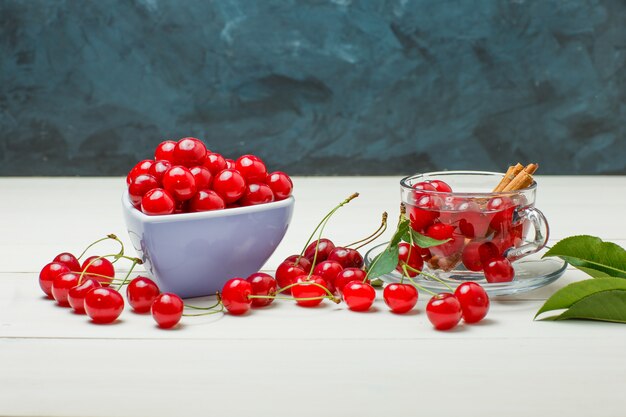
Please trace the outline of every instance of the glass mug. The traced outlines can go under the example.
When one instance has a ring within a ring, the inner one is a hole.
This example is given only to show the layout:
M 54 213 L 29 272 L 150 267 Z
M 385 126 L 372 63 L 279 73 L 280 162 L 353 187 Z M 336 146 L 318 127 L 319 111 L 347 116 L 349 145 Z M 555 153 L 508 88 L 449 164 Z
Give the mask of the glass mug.
M 458 280 L 477 280 L 484 279 L 481 263 L 477 260 L 479 247 L 486 242 L 492 242 L 500 254 L 512 262 L 538 251 L 546 245 L 549 235 L 549 227 L 545 216 L 534 206 L 537 187 L 536 181 L 524 189 L 505 192 L 491 192 L 503 177 L 502 173 L 471 171 L 441 171 L 414 175 L 401 180 L 401 198 L 406 210 L 406 216 L 410 221 L 412 228 L 421 234 L 442 236 L 451 240 L 441 245 L 429 248 L 430 253 L 425 256 L 425 268 L 443 278 Z M 443 192 L 415 189 L 414 184 L 431 180 L 442 180 L 452 188 L 452 192 Z M 434 229 L 438 229 L 438 233 L 434 233 Z

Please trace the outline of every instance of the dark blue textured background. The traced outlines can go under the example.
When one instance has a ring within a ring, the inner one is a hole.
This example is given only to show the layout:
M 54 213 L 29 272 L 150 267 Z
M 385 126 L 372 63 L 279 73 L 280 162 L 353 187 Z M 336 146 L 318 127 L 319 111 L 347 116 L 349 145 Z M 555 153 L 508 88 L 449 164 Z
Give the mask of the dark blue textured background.
M 0 0 L 0 175 L 122 175 L 137 160 L 150 156 L 155 145 L 162 139 L 195 136 L 204 139 L 212 149 L 233 158 L 242 153 L 257 153 L 273 168 L 296 174 L 403 174 L 432 169 L 504 169 L 511 161 L 539 161 L 543 174 L 626 173 L 626 1 L 618 0 L 465 1 L 425 1 L 184 0 L 100 1 Z

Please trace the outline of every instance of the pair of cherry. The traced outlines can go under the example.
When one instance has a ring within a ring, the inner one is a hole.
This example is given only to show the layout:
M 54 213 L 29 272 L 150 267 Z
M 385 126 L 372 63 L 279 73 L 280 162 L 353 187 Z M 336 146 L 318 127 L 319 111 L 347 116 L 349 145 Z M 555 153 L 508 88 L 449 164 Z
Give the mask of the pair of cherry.
M 201 140 L 189 137 L 176 142 L 168 140 L 161 143 L 156 147 L 154 160 L 142 160 L 131 169 L 127 176 L 129 197 L 135 207 L 150 215 L 160 215 L 176 213 L 205 211 L 262 204 L 285 199 L 291 195 L 293 184 L 289 176 L 283 172 L 279 171 L 268 173 L 265 163 L 256 155 L 244 155 L 235 160 L 227 159 L 217 153 L 209 151 Z

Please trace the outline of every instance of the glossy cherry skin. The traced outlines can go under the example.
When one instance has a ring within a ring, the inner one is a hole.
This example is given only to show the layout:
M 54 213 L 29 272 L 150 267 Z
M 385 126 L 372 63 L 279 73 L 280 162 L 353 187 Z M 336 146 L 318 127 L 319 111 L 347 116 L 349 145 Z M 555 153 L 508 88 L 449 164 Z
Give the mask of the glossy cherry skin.
M 458 286 L 454 293 L 461 305 L 462 312 L 464 321 L 467 323 L 476 323 L 483 319 L 488 313 L 490 305 L 490 301 L 488 295 L 482 286 L 474 282 L 465 282 Z
M 276 293 L 277 284 L 275 279 L 271 275 L 260 272 L 251 274 L 246 280 L 252 285 L 252 295 L 265 296 L 274 296 Z M 274 300 L 274 298 L 252 298 L 252 307 L 262 307 L 271 304 Z
M 93 322 L 99 324 L 103 324 L 110 323 L 116 320 L 122 312 L 124 307 L 124 301 L 122 296 L 114 289 L 106 287 L 96 288 L 89 291 L 85 297 L 84 305 L 86 314 L 90 317 Z
M 148 174 L 150 168 L 154 163 L 156 161 L 147 159 L 140 161 L 131 169 L 126 178 L 127 185 L 129 185 L 136 176 L 143 174 Z
M 301 275 L 294 280 L 295 284 L 292 288 L 292 296 L 296 298 L 296 302 L 299 306 L 306 307 L 314 307 L 320 304 L 326 295 L 328 295 L 324 288 L 328 288 L 325 280 L 319 276 L 315 275 L 307 276 L 309 275 Z M 307 298 L 314 298 L 312 300 Z
M 350 310 L 357 311 L 366 311 L 370 309 L 375 299 L 376 295 L 375 289 L 370 284 L 359 281 L 351 281 L 344 286 L 343 291 L 343 298 Z
M 363 282 L 367 274 L 365 271 L 359 268 L 346 268 L 339 272 L 335 278 L 334 283 L 335 288 L 339 293 L 343 292 L 345 285 L 353 281 Z
M 246 183 L 243 176 L 236 170 L 232 169 L 225 169 L 216 175 L 213 181 L 213 188 L 223 199 L 226 203 L 230 203 L 234 202 L 243 196 L 246 190 Z
M 235 169 L 241 173 L 247 183 L 264 183 L 267 176 L 267 170 L 263 161 L 258 157 L 254 155 L 244 155 L 235 160 Z
M 416 190 L 432 191 L 436 191 L 435 187 L 429 182 L 431 181 L 423 181 L 412 185 L 412 188 Z M 420 193 L 415 193 L 418 194 Z
M 242 315 L 250 310 L 253 301 L 249 297 L 253 293 L 252 286 L 249 282 L 242 278 L 234 278 L 227 281 L 222 288 L 221 299 L 225 309 L 232 315 Z
M 336 247 L 328 254 L 327 260 L 332 260 L 336 261 L 341 264 L 345 268 L 361 268 L 363 265 L 363 259 L 361 255 L 357 250 L 349 248 L 340 247 Z
M 479 252 L 480 246 L 485 243 L 477 241 L 468 243 L 463 249 L 462 256 L 462 261 L 464 265 L 468 270 L 477 272 L 483 270 L 483 266 L 480 257 Z
M 269 186 L 273 193 L 276 201 L 283 200 L 287 198 L 292 194 L 293 188 L 293 183 L 291 179 L 288 175 L 283 172 L 279 171 L 275 171 L 267 175 L 266 184 Z
M 393 283 L 386 286 L 383 291 L 383 299 L 392 312 L 398 314 L 403 314 L 413 309 L 418 301 L 418 293 L 416 289 L 413 285 L 401 283 Z
M 204 166 L 209 169 L 209 170 L 213 176 L 217 175 L 218 173 L 227 168 L 227 163 L 223 156 L 217 153 L 207 153 L 206 160 L 205 158 Z
M 138 313 L 145 313 L 149 312 L 154 301 L 160 293 L 160 289 L 155 282 L 148 278 L 143 276 L 137 276 L 127 285 L 126 292 L 128 302 L 134 311 Z
M 327 287 L 331 292 L 335 291 L 334 281 L 337 276 L 343 269 L 342 265 L 335 261 L 330 260 L 326 260 L 321 262 L 316 265 L 314 269 L 313 274 L 319 276 L 326 281 Z
M 512 281 L 515 275 L 514 269 L 508 259 L 504 257 L 500 257 L 496 258 L 493 258 L 484 264 L 484 272 L 487 282 L 491 283 L 508 282 Z
M 284 260 L 278 267 L 276 271 L 276 280 L 279 287 L 282 288 L 286 287 L 294 283 L 297 277 L 303 275 L 307 275 L 309 271 L 304 269 L 300 265 L 296 265 L 293 261 Z M 291 294 L 291 289 L 289 289 L 284 292 L 290 294 Z
M 176 205 L 175 206 L 175 201 L 171 194 L 162 188 L 155 188 L 155 189 L 148 191 L 144 196 L 141 203 L 141 210 L 144 214 L 151 215 L 165 215 L 174 213 Z
M 189 169 L 194 178 L 197 191 L 198 190 L 209 189 L 212 183 L 213 177 L 209 169 L 204 166 L 196 166 Z
M 171 194 L 177 201 L 185 201 L 191 199 L 197 190 L 194 176 L 189 169 L 183 166 L 177 165 L 172 167 L 163 174 L 162 180 L 163 188 Z
M 174 327 L 180 322 L 184 308 L 183 300 L 177 295 L 172 293 L 162 293 L 156 297 L 151 305 L 150 309 L 152 317 L 160 328 L 167 329 Z
M 149 174 L 153 176 L 157 181 L 159 183 L 159 187 L 161 187 L 163 174 L 172 167 L 172 162 L 165 160 L 156 160 L 149 170 Z
M 452 293 L 441 293 L 432 297 L 429 301 L 426 307 L 427 316 L 429 320 L 437 330 L 448 330 L 453 328 L 458 324 L 462 317 L 462 311 L 460 302 Z
M 149 174 L 142 174 L 137 176 L 133 179 L 128 187 L 128 191 L 131 202 L 135 207 L 140 207 L 143 197 L 147 192 L 151 190 L 159 187 L 159 183 L 156 178 Z
M 97 256 L 91 256 L 84 260 L 81 269 L 85 272 L 84 277 L 97 279 L 101 283 L 103 287 L 109 286 L 111 281 L 115 276 L 115 272 L 113 264 L 107 258 L 100 258 Z M 99 275 L 90 275 L 90 273 L 95 274 Z
M 399 253 L 398 251 L 398 263 L 395 269 L 402 274 L 404 274 L 404 265 L 407 265 L 406 274 L 411 277 L 415 277 L 420 273 L 416 271 L 422 271 L 423 267 L 423 259 L 421 256 L 421 252 L 420 248 L 414 245 L 412 246 L 408 243 L 402 242 L 398 244 Z
M 71 272 L 70 268 L 66 265 L 59 262 L 52 262 L 45 265 L 40 272 L 39 277 L 39 283 L 42 290 L 48 298 L 52 299 L 54 298 L 51 291 L 54 280 L 58 275 L 65 273 Z
M 84 302 L 87 293 L 91 291 L 92 289 L 101 287 L 100 282 L 95 279 L 91 278 L 86 278 L 82 283 L 71 288 L 68 293 L 67 298 L 69 304 L 76 313 L 83 314 L 85 313 Z
M 328 256 L 335 248 L 334 243 L 330 240 L 322 237 L 319 241 L 319 245 L 317 240 L 309 244 L 304 252 L 304 256 L 312 262 L 313 262 L 314 258 L 316 263 L 322 262 L 327 260 Z M 315 259 L 315 253 L 317 247 L 317 256 Z
M 239 200 L 242 206 L 248 206 L 268 203 L 274 201 L 274 196 L 272 191 L 269 186 L 264 184 L 252 183 L 247 185 L 244 194 Z
M 174 149 L 176 146 L 176 142 L 172 140 L 167 140 L 162 142 L 156 147 L 154 156 L 156 161 L 162 160 L 172 162 L 174 158 Z
M 298 265 L 300 267 L 304 270 L 306 271 L 306 273 L 310 272 L 313 266 L 312 264 L 306 257 L 298 255 L 291 255 L 286 258 L 284 262 L 291 262 Z
M 68 294 L 71 288 L 77 286 L 80 275 L 80 273 L 68 272 L 66 273 L 60 274 L 54 279 L 51 290 L 53 296 L 59 305 L 64 306 L 64 307 L 69 306 L 68 298 Z
M 446 183 L 444 181 L 438 180 L 429 180 L 428 183 L 433 187 L 435 191 L 440 192 L 448 192 L 448 193 L 452 192 L 452 188 Z
M 188 168 L 204 164 L 207 153 L 207 149 L 203 142 L 198 139 L 189 137 L 178 140 L 173 151 L 173 161 L 174 165 L 181 165 Z
M 189 212 L 196 212 L 216 210 L 221 210 L 227 208 L 222 198 L 216 193 L 212 190 L 199 190 L 189 202 Z
M 422 232 L 436 220 L 440 216 L 440 212 L 438 210 L 441 205 L 441 200 L 431 195 L 422 194 L 416 196 L 415 204 L 411 205 L 407 205 L 407 216 L 410 221 L 412 228 L 418 232 Z
M 502 197 L 495 197 L 489 200 L 487 204 L 487 209 L 489 212 L 493 212 L 489 226 L 493 230 L 497 233 L 505 233 L 512 226 L 515 209 L 515 205 L 510 198 L 504 196 Z
M 226 167 L 225 169 L 235 169 L 235 161 L 232 159 L 227 158 L 225 159 Z
M 80 263 L 76 257 L 73 254 L 66 252 L 57 255 L 53 260 L 53 262 L 57 262 L 65 265 L 72 271 L 81 271 Z
M 428 227 L 426 231 L 426 235 L 434 239 L 440 240 L 444 240 L 452 238 L 455 228 L 455 227 L 447 224 L 441 223 L 436 223 Z

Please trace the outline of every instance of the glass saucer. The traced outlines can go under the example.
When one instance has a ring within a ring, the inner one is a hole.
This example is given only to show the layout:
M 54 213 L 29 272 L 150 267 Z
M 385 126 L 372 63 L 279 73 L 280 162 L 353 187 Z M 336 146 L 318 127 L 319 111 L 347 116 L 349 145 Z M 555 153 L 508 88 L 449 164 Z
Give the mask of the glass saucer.
M 437 276 L 454 288 L 464 282 L 473 281 L 480 283 L 490 296 L 511 295 L 527 292 L 547 285 L 553 282 L 563 275 L 567 267 L 567 262 L 557 257 L 541 258 L 541 252 L 523 258 L 514 262 L 515 277 L 513 281 L 504 283 L 486 283 L 483 273 L 457 269 L 447 272 L 439 270 L 434 271 L 425 266 L 424 271 Z M 447 287 L 439 282 L 423 275 L 420 275 L 412 279 L 418 284 L 429 290 L 437 292 L 450 291 Z M 365 255 L 364 264 L 368 267 L 376 256 L 386 248 L 387 242 L 371 248 Z M 378 277 L 386 283 L 400 282 L 401 274 L 396 271 Z M 464 268 L 461 263 L 460 268 Z

